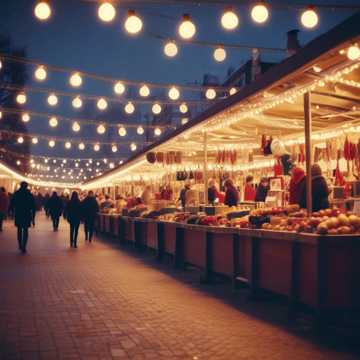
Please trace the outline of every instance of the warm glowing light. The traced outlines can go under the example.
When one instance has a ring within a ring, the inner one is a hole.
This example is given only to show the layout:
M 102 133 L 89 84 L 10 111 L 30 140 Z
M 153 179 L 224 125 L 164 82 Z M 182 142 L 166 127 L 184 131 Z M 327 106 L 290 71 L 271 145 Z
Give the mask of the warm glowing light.
M 119 126 L 118 132 L 119 136 L 123 136 L 122 137 L 126 136 L 127 132 L 125 128 L 126 127 L 121 126 L 120 128 Z
M 27 100 L 26 94 L 24 93 L 19 93 L 16 97 L 16 99 L 17 103 L 21 104 L 25 104 Z
M 251 14 L 252 19 L 257 23 L 263 23 L 267 21 L 269 17 L 269 12 L 268 8 L 264 2 L 260 2 L 258 3 L 252 7 Z
M 196 27 L 194 23 L 190 20 L 190 16 L 188 14 L 184 14 L 182 18 L 181 22 L 178 28 L 178 32 L 180 36 L 181 37 L 186 40 L 188 40 L 192 38 L 195 35 L 196 31 Z
M 182 103 L 179 107 L 180 112 L 184 114 L 188 112 L 188 107 L 186 103 Z
M 53 93 L 49 95 L 47 99 L 48 104 L 51 106 L 56 106 L 58 103 L 58 97 L 54 94 Z
M 97 106 L 99 110 L 103 111 L 104 110 L 108 107 L 108 103 L 107 102 L 104 98 L 100 98 L 97 102 Z
M 2 117 L 2 112 L 0 110 L 0 120 Z
M 160 136 L 162 132 L 160 128 L 156 127 L 158 128 L 155 128 L 154 133 L 155 136 Z
M 125 106 L 125 108 L 124 109 L 127 114 L 131 114 L 134 113 L 135 109 L 135 108 L 132 102 L 128 102 Z
M 39 19 L 39 20 L 44 21 L 49 19 L 51 15 L 51 9 L 49 4 L 48 1 L 42 0 L 44 1 L 38 1 L 35 6 L 34 11 L 35 16 Z
M 360 55 L 360 50 L 358 46 L 357 45 L 353 45 L 349 47 L 346 53 L 349 60 L 355 60 L 359 59 Z
M 159 103 L 155 103 L 154 105 L 153 103 L 152 110 L 153 114 L 157 115 L 161 113 L 162 109 L 161 105 Z
M 125 91 L 125 85 L 121 82 L 119 81 L 115 83 L 114 88 L 114 92 L 119 95 L 123 94 Z
M 21 164 L 20 160 L 17 160 L 16 163 L 18 166 L 21 165 Z
M 100 149 L 100 145 L 99 144 L 95 144 L 93 148 L 94 150 L 94 151 L 98 152 Z
M 314 72 L 319 73 L 322 71 L 322 68 L 316 65 L 315 64 L 312 68 Z
M 134 143 L 131 143 L 130 146 L 131 151 L 136 151 L 137 147 L 138 146 Z
M 0 70 L 1 70 L 3 65 L 1 59 L 0 62 Z
M 232 95 L 236 94 L 237 90 L 237 89 L 233 87 L 233 88 L 230 89 L 229 94 Z
M 116 10 L 112 3 L 108 1 L 106 1 L 99 5 L 98 10 L 98 18 L 104 22 L 109 22 L 113 21 L 116 15 Z
M 144 133 L 144 128 L 141 126 L 140 125 L 137 129 L 137 134 L 139 135 L 143 135 Z
M 67 149 L 71 149 L 71 145 L 72 146 L 70 142 L 66 142 L 65 144 L 65 148 Z
M 208 88 L 206 91 L 205 95 L 207 99 L 212 100 L 216 98 L 216 93 L 215 89 L 211 88 Z
M 78 122 L 74 122 L 72 126 L 72 130 L 75 132 L 79 132 L 81 128 L 80 124 Z
M 38 66 L 35 71 L 34 74 L 36 80 L 40 81 L 44 81 L 47 77 L 47 72 L 44 66 Z
M 135 34 L 139 33 L 142 29 L 143 25 L 141 18 L 138 16 L 136 14 L 134 10 L 129 10 L 128 12 L 128 16 L 124 24 L 125 30 L 130 34 Z
M 36 137 L 32 138 L 32 143 L 36 145 L 37 143 L 38 145 L 38 139 L 39 138 Z
M 146 85 L 144 85 L 140 87 L 139 92 L 140 96 L 145 97 L 149 96 L 150 94 L 150 90 L 148 86 Z
M 56 117 L 52 117 L 49 119 L 49 123 L 50 127 L 54 127 L 53 128 L 58 126 L 58 121 Z
M 24 113 L 23 115 L 22 113 L 22 121 L 26 123 L 30 121 L 30 115 L 28 113 Z
M 84 143 L 80 143 L 78 146 L 79 150 L 83 151 L 85 148 L 85 144 Z
M 24 139 L 21 135 L 19 138 L 18 136 L 17 142 L 20 144 L 24 143 Z
M 223 62 L 226 58 L 226 51 L 223 47 L 219 47 L 215 49 L 213 54 L 214 58 L 217 62 Z
M 54 140 L 50 140 L 48 144 L 50 148 L 51 146 L 51 148 L 55 147 L 55 141 Z
M 173 86 L 174 87 L 171 87 L 168 93 L 168 95 L 171 100 L 175 100 L 179 99 L 180 95 L 180 92 L 177 87 Z
M 314 7 L 308 7 L 301 15 L 301 22 L 304 27 L 311 29 L 317 26 L 319 19 Z
M 164 52 L 166 56 L 171 57 L 175 57 L 178 53 L 178 48 L 175 42 L 173 41 L 169 41 L 165 43 L 164 48 Z
M 75 97 L 72 101 L 72 106 L 77 109 L 78 109 L 82 107 L 83 103 L 80 97 L 79 96 Z
M 74 87 L 80 87 L 82 84 L 82 79 L 81 75 L 77 72 L 71 75 L 69 81 L 70 85 Z
M 99 124 L 101 125 L 98 125 L 97 129 L 97 133 L 101 135 L 105 133 L 106 132 L 106 128 L 103 124 Z
M 181 120 L 181 124 L 184 125 L 190 120 L 187 118 L 182 118 Z
M 239 24 L 239 19 L 237 15 L 232 8 L 227 8 L 229 9 L 226 9 L 221 18 L 221 23 L 222 27 L 226 30 L 233 30 L 237 28 Z
M 116 145 L 112 145 L 111 149 L 113 153 L 114 151 L 114 153 L 117 152 L 117 150 L 118 150 Z

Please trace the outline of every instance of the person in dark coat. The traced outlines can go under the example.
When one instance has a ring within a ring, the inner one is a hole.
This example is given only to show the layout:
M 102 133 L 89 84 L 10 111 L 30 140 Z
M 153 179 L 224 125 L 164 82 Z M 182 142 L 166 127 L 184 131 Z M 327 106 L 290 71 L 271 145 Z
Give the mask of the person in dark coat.
M 28 189 L 28 185 L 25 181 L 20 184 L 20 189 L 14 193 L 11 201 L 11 205 L 14 210 L 15 224 L 17 228 L 17 237 L 20 250 L 24 253 L 26 253 L 26 247 L 28 239 L 28 229 L 31 225 L 36 211 L 34 197 Z
M 238 191 L 235 187 L 233 182 L 231 179 L 227 179 L 224 184 L 225 188 L 225 197 L 224 204 L 228 206 L 235 206 L 238 204 L 239 200 L 239 195 Z
M 183 189 L 180 191 L 179 200 L 181 203 L 182 208 L 185 209 L 186 203 L 186 192 L 191 189 L 191 186 L 189 182 L 186 182 Z
M 297 166 L 295 166 L 290 170 L 291 174 L 291 177 L 289 187 L 289 204 L 299 204 L 300 206 L 303 187 L 305 183 L 305 173 L 303 169 Z
M 73 192 L 70 201 L 67 202 L 64 213 L 64 217 L 66 218 L 70 225 L 70 246 L 76 248 L 77 248 L 77 242 L 78 232 L 81 220 L 82 215 L 82 208 L 80 200 L 77 192 Z
M 82 201 L 81 208 L 83 218 L 84 222 L 85 240 L 92 241 L 93 234 L 94 230 L 95 222 L 97 218 L 99 210 L 99 206 L 97 202 L 93 192 L 91 191 L 90 190 L 86 198 Z
M 9 207 L 9 197 L 4 187 L 1 187 L 0 190 L 0 232 L 4 231 L 3 230 L 3 222 L 5 219 L 7 215 Z
M 269 182 L 268 178 L 264 178 L 266 177 L 262 178 L 259 185 L 256 190 L 256 194 L 255 199 L 256 202 L 265 202 L 269 188 Z
M 49 213 L 51 217 L 54 231 L 58 231 L 59 223 L 60 219 L 63 209 L 63 202 L 59 196 L 58 197 L 57 192 L 53 192 L 53 193 L 48 202 L 48 205 Z
M 47 218 L 49 218 L 50 214 L 49 213 L 49 208 L 48 206 L 50 197 L 49 193 L 46 193 L 44 199 L 44 207 L 45 213 Z
M 214 205 L 216 200 L 218 199 L 218 195 L 219 193 L 214 179 L 212 179 L 209 181 L 208 192 L 208 202 L 209 204 Z

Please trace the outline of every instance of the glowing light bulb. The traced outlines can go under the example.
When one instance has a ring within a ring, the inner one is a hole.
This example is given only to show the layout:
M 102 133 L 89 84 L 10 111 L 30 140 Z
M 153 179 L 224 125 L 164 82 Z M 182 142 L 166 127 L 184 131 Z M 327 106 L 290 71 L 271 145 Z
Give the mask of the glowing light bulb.
M 18 166 L 21 165 L 21 164 L 20 160 L 17 160 L 16 163 Z
M 123 94 L 125 91 L 125 87 L 123 83 L 119 81 L 114 84 L 114 92 L 119 95 Z
M 217 62 L 223 62 L 226 58 L 226 51 L 223 47 L 219 47 L 215 49 L 213 54 L 214 58 Z
M 38 66 L 35 71 L 34 74 L 36 80 L 40 81 L 44 81 L 47 77 L 47 72 L 44 66 Z
M 254 22 L 255 21 L 257 23 L 261 23 L 259 24 L 266 22 L 269 16 L 269 12 L 268 7 L 267 7 L 265 2 L 262 1 L 254 5 L 251 10 L 251 16 Z
M 2 69 L 3 65 L 1 59 L 0 62 L 0 71 Z
M 72 106 L 77 109 L 78 109 L 82 107 L 83 103 L 80 97 L 79 96 L 75 97 L 72 101 Z
M 22 113 L 22 121 L 26 123 L 30 121 L 30 115 L 28 113 L 24 113 L 23 115 Z
M 223 14 L 221 18 L 221 23 L 222 27 L 226 30 L 233 30 L 237 28 L 239 24 L 239 20 L 238 16 L 234 11 L 232 8 L 227 8 Z
M 78 146 L 79 150 L 83 151 L 85 148 L 85 144 L 84 143 L 80 143 Z
M 65 148 L 67 149 L 71 149 L 72 146 L 70 142 L 66 142 L 65 144 Z
M 319 73 L 323 70 L 322 69 L 320 66 L 314 65 L 312 68 L 314 72 Z
M 182 103 L 179 107 L 180 112 L 184 114 L 188 112 L 188 107 L 186 103 Z
M 348 58 L 348 59 L 353 61 L 359 59 L 360 55 L 360 50 L 358 46 L 357 45 L 353 45 L 349 47 L 346 53 Z
M 179 99 L 180 95 L 180 92 L 177 87 L 173 86 L 174 87 L 171 87 L 168 93 L 168 95 L 171 100 L 175 100 Z
M 131 151 L 136 151 L 137 147 L 138 146 L 134 143 L 131 143 L 130 146 Z
M 77 72 L 75 73 L 74 73 L 70 76 L 69 81 L 70 85 L 74 87 L 80 87 L 82 84 L 82 79 L 81 75 Z
M 136 14 L 134 10 L 129 10 L 128 12 L 128 16 L 124 24 L 125 30 L 130 34 L 134 35 L 138 33 L 142 30 L 143 24 L 141 18 L 138 16 Z
M 152 112 L 156 115 L 161 113 L 162 109 L 161 105 L 158 103 L 154 103 L 156 104 L 153 104 L 152 108 Z
M 104 98 L 100 98 L 97 102 L 97 106 L 99 110 L 103 111 L 104 110 L 108 107 L 108 103 L 107 102 Z
M 155 128 L 154 133 L 155 136 L 160 136 L 162 132 L 160 128 L 156 127 L 158 128 Z
M 181 120 L 181 124 L 184 125 L 188 122 L 189 119 L 187 118 L 182 118 Z
M 42 21 L 45 21 L 49 19 L 51 15 L 51 8 L 48 2 L 48 1 L 43 0 L 37 2 L 34 9 L 34 13 L 37 18 Z
M 135 108 L 132 102 L 128 102 L 125 106 L 125 108 L 124 109 L 127 114 L 131 114 L 134 113 L 135 109 Z
M 51 148 L 55 147 L 55 141 L 54 140 L 50 140 L 48 144 L 50 148 L 51 146 Z
M 17 142 L 20 144 L 24 143 L 24 139 L 21 135 L 19 138 L 18 136 Z
M 58 97 L 54 94 L 53 93 L 49 95 L 47 99 L 48 104 L 51 106 L 56 106 L 58 103 Z
M 109 22 L 113 21 L 116 15 L 116 10 L 112 3 L 108 1 L 106 1 L 99 5 L 98 10 L 98 18 L 104 22 Z
M 32 142 L 34 145 L 38 144 L 38 139 L 39 138 L 35 137 L 33 139 L 32 137 Z
M 114 152 L 114 153 L 118 151 L 116 150 L 118 150 L 116 145 L 112 145 L 112 149 L 111 147 L 112 152 Z
M 79 123 L 78 122 L 74 122 L 72 126 L 72 130 L 75 132 L 79 132 L 81 128 Z
M 302 25 L 306 28 L 311 29 L 317 26 L 319 19 L 314 7 L 313 6 L 309 6 L 301 15 L 301 18 L 300 18 Z
M 103 124 L 99 124 L 101 125 L 98 125 L 97 129 L 97 133 L 101 135 L 105 133 L 106 132 L 106 128 Z
M 94 150 L 94 151 L 98 152 L 100 149 L 100 145 L 99 144 L 95 144 L 93 148 Z
M 212 88 L 208 88 L 206 91 L 205 95 L 207 99 L 212 100 L 216 98 L 216 91 Z
M 233 87 L 233 88 L 230 89 L 229 94 L 232 95 L 236 94 L 237 90 L 237 89 Z
M 143 135 L 144 133 L 144 128 L 141 126 L 140 125 L 137 129 L 137 134 L 139 135 Z
M 49 123 L 50 127 L 53 127 L 54 128 L 58 126 L 58 121 L 56 117 L 52 117 L 49 119 Z
M 190 20 L 190 18 L 189 14 L 184 14 L 182 18 L 181 22 L 178 28 L 178 32 L 180 36 L 181 37 L 186 40 L 188 40 L 192 38 L 196 33 L 196 27 L 194 23 Z
M 0 110 L 0 120 L 2 117 L 2 112 Z
M 17 103 L 21 104 L 21 105 L 26 103 L 27 99 L 26 94 L 24 93 L 19 93 L 16 97 L 16 99 Z
M 173 41 L 169 41 L 165 43 L 164 48 L 164 54 L 169 57 L 175 57 L 178 53 L 178 48 L 175 42 Z
M 126 127 L 121 126 L 120 128 L 119 126 L 118 132 L 119 136 L 123 137 L 126 136 L 127 132 L 125 128 Z
M 150 90 L 148 86 L 146 85 L 144 85 L 140 87 L 139 92 L 140 96 L 145 97 L 149 96 L 150 94 Z

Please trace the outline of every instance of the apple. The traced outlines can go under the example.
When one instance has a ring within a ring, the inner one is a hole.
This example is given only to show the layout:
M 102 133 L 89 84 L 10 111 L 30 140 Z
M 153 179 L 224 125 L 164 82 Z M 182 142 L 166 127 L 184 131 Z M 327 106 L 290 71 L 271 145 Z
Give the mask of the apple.
M 328 227 L 326 223 L 327 222 L 321 222 L 317 227 L 317 232 L 320 234 L 324 235 L 328 233 Z
M 350 224 L 349 218 L 344 214 L 340 214 L 338 217 L 339 222 L 341 226 L 349 226 Z

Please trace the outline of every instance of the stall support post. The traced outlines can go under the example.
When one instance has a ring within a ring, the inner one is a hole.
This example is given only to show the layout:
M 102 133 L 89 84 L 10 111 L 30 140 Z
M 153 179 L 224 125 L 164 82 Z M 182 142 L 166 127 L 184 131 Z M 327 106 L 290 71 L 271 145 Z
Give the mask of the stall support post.
M 205 204 L 207 207 L 208 203 L 208 163 L 207 144 L 207 133 L 205 130 L 203 134 L 204 135 L 203 140 L 203 144 L 204 160 L 204 164 L 203 168 L 204 172 L 204 192 Z
M 311 174 L 312 160 L 312 155 L 311 136 L 312 128 L 311 105 L 311 99 L 310 92 L 304 93 L 304 110 L 305 132 L 305 146 L 306 168 L 306 195 L 307 211 L 309 215 L 312 213 L 312 178 Z

